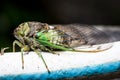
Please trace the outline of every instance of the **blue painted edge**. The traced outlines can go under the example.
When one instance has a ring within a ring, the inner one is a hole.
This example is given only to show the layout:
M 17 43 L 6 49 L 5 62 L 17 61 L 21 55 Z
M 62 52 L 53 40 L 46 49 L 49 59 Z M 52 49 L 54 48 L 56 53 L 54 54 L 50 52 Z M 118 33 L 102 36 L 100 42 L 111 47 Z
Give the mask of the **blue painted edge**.
M 62 70 L 54 71 L 50 73 L 50 74 L 46 72 L 42 73 L 37 73 L 27 74 L 23 73 L 25 74 L 18 74 L 14 75 L 10 74 L 8 75 L 0 76 L 0 80 L 32 80 L 30 79 L 35 80 L 41 80 L 52 79 L 52 80 L 65 78 L 69 78 L 80 77 L 87 76 L 87 77 L 98 74 L 98 75 L 100 74 L 104 74 L 113 72 L 120 71 L 120 61 L 116 61 L 118 62 L 112 62 L 96 65 L 87 66 L 80 68 L 74 68 Z

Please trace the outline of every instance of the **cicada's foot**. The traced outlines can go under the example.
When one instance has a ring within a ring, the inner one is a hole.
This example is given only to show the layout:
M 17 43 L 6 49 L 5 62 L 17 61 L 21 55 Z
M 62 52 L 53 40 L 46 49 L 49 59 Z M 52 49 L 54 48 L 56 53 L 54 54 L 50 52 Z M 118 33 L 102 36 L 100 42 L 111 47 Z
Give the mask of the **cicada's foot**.
M 28 55 L 29 53 L 30 52 L 25 52 L 24 55 Z

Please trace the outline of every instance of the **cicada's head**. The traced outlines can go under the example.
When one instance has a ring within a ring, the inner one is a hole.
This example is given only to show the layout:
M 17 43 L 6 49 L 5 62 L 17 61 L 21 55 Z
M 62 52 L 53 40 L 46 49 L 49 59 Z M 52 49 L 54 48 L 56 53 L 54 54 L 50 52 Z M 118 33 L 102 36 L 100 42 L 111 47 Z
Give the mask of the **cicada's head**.
M 23 42 L 23 38 L 27 36 L 30 31 L 30 28 L 27 22 L 21 24 L 14 30 L 14 34 L 15 38 L 17 38 L 19 41 Z

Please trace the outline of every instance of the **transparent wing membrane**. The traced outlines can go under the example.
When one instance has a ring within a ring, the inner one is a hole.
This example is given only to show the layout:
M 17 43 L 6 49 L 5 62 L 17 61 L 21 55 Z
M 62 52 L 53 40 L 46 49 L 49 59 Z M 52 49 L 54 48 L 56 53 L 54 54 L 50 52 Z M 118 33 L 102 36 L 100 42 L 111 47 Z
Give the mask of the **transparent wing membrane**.
M 93 51 L 95 50 L 100 51 L 108 49 L 111 47 L 112 47 L 112 43 L 108 43 L 112 40 L 111 39 L 110 35 L 109 35 L 102 31 L 98 29 L 93 26 L 86 25 L 72 24 L 70 25 L 65 25 L 59 26 L 59 30 L 60 30 L 64 32 L 70 36 L 71 38 L 72 36 L 72 40 L 70 46 L 71 47 L 72 47 L 78 50 L 88 50 Z M 68 40 L 67 38 L 66 40 Z

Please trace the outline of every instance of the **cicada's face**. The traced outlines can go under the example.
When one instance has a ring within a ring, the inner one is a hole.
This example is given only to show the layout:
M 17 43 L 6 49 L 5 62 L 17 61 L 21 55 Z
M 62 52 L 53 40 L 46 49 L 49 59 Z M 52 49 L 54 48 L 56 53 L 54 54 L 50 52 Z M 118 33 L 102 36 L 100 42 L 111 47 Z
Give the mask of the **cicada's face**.
M 29 26 L 27 22 L 20 24 L 14 31 L 14 35 L 19 41 L 23 42 L 23 38 L 27 36 L 27 35 L 30 31 L 30 30 Z

